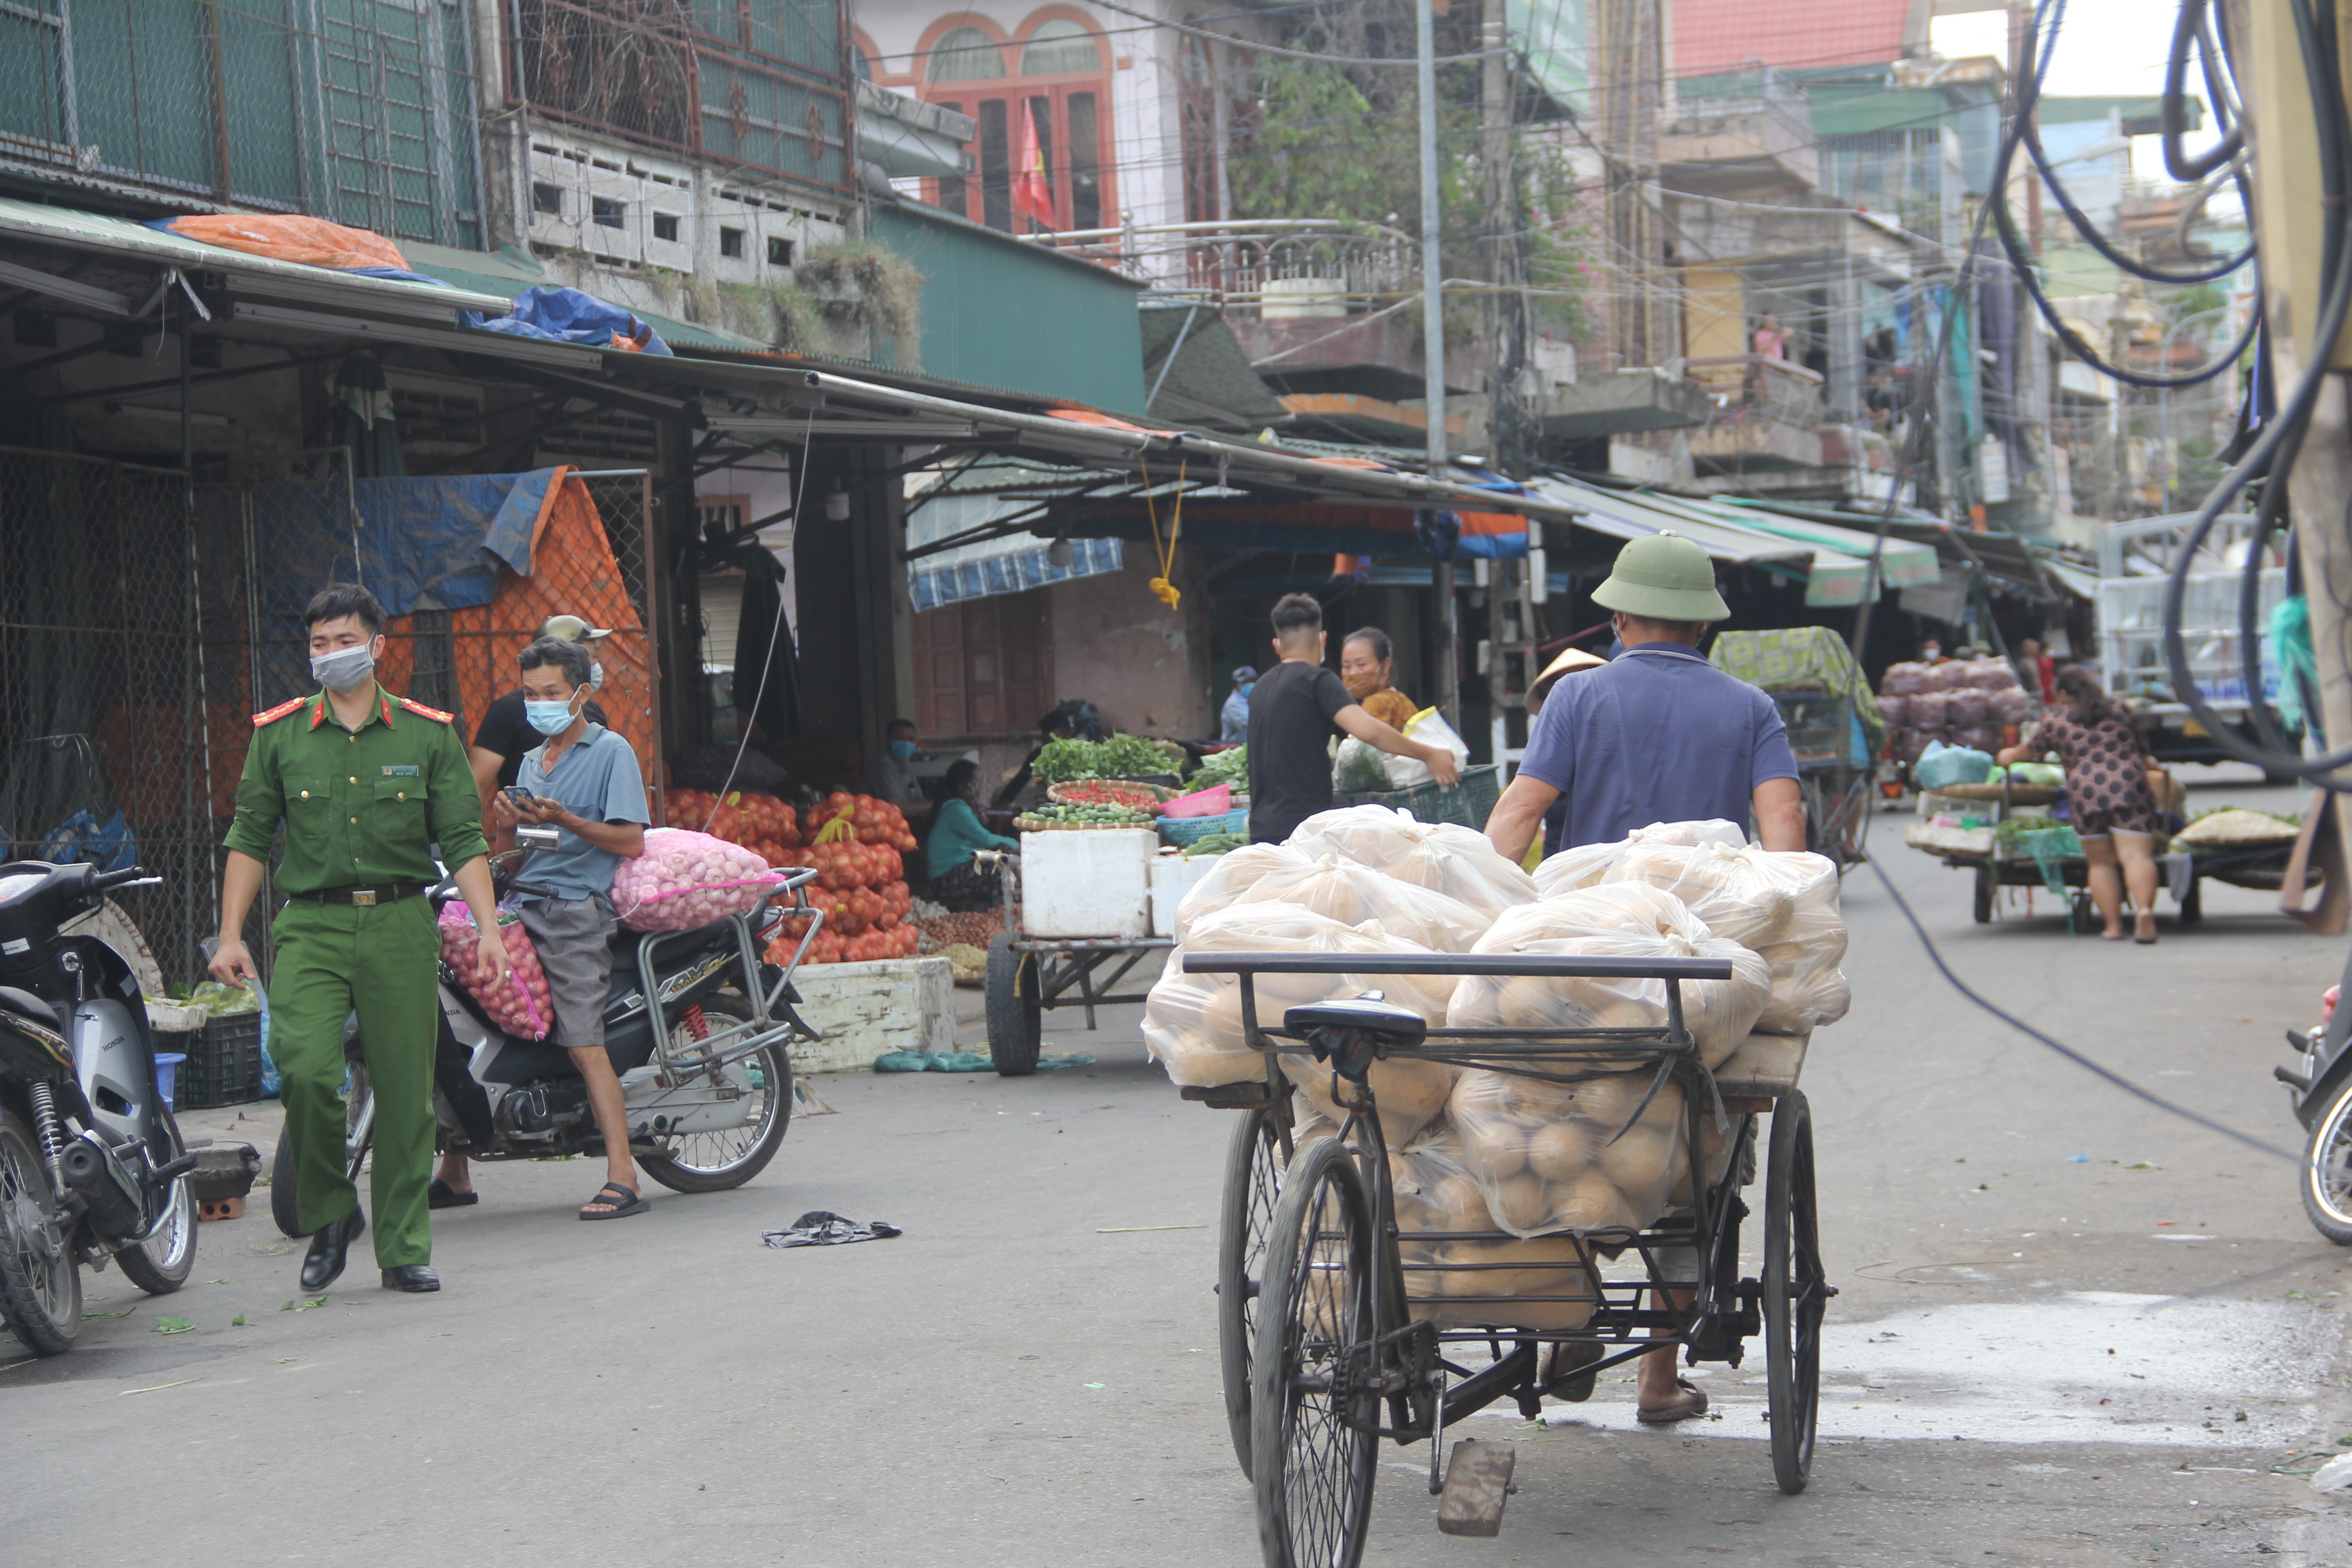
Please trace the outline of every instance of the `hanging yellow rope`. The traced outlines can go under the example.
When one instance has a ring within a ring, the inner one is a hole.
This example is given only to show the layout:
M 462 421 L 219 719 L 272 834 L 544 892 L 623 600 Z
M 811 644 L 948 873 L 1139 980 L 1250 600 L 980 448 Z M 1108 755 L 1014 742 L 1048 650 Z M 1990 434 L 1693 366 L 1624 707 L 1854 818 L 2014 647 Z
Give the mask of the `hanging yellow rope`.
M 1181 601 L 1181 591 L 1171 583 L 1173 552 L 1181 531 L 1182 489 L 1188 460 L 1180 460 L 1179 485 L 1172 508 L 1171 527 L 1165 542 L 1161 541 L 1148 469 L 1139 457 L 1139 468 L 1145 484 L 1144 491 L 1154 546 L 1159 560 L 1160 574 L 1150 580 L 1149 587 L 1169 608 L 1175 609 Z

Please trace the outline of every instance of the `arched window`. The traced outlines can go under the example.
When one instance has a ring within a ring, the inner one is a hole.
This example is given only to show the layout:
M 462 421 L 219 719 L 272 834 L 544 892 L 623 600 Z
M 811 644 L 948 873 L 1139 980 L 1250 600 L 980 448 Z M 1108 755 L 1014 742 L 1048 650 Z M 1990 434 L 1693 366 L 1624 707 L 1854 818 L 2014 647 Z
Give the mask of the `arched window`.
M 1099 37 L 1068 16 L 1047 16 L 1017 45 L 1018 77 L 1001 80 L 1005 55 L 977 28 L 953 27 L 932 45 L 925 99 L 971 117 L 979 125 L 974 147 L 977 179 L 940 179 L 934 187 L 937 205 L 1012 234 L 1104 227 L 1113 209 L 1107 163 L 1110 75 L 1108 55 Z M 962 68 L 984 52 L 984 68 Z
M 1094 37 L 1074 21 L 1052 17 L 1040 25 L 1024 45 L 1021 58 L 1021 75 L 1024 77 L 1052 76 L 1101 70 L 1100 48 Z
M 988 35 L 976 27 L 957 27 L 943 35 L 931 50 L 926 69 L 926 80 L 934 83 L 998 79 L 1005 77 L 1003 52 Z

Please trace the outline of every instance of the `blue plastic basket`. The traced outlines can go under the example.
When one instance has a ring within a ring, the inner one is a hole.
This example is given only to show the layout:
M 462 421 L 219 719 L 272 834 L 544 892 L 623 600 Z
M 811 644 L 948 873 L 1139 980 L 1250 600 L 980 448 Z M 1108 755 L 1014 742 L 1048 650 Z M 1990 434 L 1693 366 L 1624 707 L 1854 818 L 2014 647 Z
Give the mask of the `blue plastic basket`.
M 154 1058 L 158 1089 L 167 1107 L 175 1107 L 175 1079 L 177 1069 L 187 1058 L 184 1053 L 158 1053 Z
M 1163 842 L 1179 847 L 1186 847 L 1204 837 L 1222 833 L 1246 834 L 1248 813 L 1244 807 L 1215 816 L 1184 818 L 1160 817 L 1157 824 Z

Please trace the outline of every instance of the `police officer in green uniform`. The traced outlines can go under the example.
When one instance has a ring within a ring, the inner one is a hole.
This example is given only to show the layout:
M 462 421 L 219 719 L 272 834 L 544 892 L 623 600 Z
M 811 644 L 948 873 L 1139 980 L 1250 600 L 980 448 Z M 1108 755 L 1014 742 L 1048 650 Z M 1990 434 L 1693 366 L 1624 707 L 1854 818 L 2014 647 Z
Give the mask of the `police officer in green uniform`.
M 431 1078 L 439 1021 L 436 917 L 423 893 L 438 878 L 430 848 L 436 841 L 477 922 L 481 979 L 503 979 L 509 963 L 497 927 L 478 791 L 450 715 L 388 694 L 373 679 L 383 646 L 382 605 L 364 587 L 331 584 L 307 605 L 312 674 L 324 689 L 259 714 L 239 788 L 222 889 L 220 937 L 211 973 L 234 984 L 257 973 L 240 935 L 281 822 L 287 847 L 276 881 L 289 900 L 273 921 L 277 949 L 269 1047 L 283 1082 L 284 1131 L 295 1156 L 298 1222 L 313 1238 L 299 1276 L 303 1290 L 322 1290 L 341 1273 L 349 1246 L 367 1226 L 346 1167 L 343 1024 L 356 1011 L 374 1106 L 372 1194 L 377 1258 L 388 1289 L 435 1291 L 426 1195 L 436 1134 Z

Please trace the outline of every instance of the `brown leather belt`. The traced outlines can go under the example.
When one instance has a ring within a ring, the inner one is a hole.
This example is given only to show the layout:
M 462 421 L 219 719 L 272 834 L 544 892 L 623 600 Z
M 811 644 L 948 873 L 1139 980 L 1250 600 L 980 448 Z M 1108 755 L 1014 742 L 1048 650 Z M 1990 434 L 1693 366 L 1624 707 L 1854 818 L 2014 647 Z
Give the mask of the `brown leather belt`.
M 428 885 L 410 882 L 397 882 L 378 887 L 337 889 L 288 893 L 288 899 L 326 904 L 373 907 L 423 895 Z

